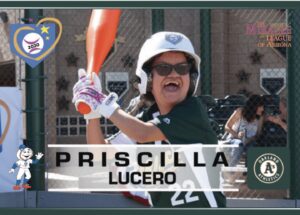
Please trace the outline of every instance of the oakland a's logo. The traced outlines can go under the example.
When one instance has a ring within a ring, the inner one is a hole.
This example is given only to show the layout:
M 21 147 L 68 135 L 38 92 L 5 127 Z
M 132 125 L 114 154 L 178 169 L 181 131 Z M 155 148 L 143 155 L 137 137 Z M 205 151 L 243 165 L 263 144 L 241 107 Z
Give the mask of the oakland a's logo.
M 271 153 L 267 153 L 258 157 L 255 161 L 253 170 L 255 175 L 258 180 L 262 182 L 267 184 L 271 184 L 277 182 L 282 176 L 284 172 L 284 166 L 282 160 L 276 155 Z

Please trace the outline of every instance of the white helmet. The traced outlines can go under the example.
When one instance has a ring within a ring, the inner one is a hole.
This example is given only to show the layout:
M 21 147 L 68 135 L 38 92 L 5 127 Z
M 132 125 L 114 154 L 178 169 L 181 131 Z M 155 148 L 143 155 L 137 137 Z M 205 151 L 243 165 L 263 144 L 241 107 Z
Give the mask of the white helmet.
M 143 69 L 144 64 L 152 58 L 157 55 L 165 52 L 174 51 L 184 52 L 193 58 L 195 62 L 195 68 L 197 69 L 198 75 L 196 79 L 193 95 L 195 94 L 197 89 L 200 77 L 200 58 L 195 52 L 193 46 L 191 42 L 184 34 L 176 32 L 159 32 L 154 34 L 148 39 L 144 43 L 139 54 L 136 72 L 136 75 L 141 79 L 141 83 L 138 86 L 140 94 L 146 94 L 147 85 L 148 79 L 147 73 Z

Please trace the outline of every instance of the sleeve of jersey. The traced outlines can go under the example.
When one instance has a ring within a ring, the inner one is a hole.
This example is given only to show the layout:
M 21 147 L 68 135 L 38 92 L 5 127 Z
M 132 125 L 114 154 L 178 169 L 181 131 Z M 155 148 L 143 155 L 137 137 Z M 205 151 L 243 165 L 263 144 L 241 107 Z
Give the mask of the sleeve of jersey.
M 19 163 L 17 162 L 15 162 L 12 167 L 12 169 L 16 169 L 18 167 Z
M 128 145 L 136 144 L 136 141 L 130 138 L 125 134 L 122 132 L 118 132 L 118 133 L 114 135 L 107 139 L 110 143 L 111 144 L 130 144 Z
M 205 144 L 217 144 L 217 138 L 215 133 L 212 129 L 209 122 L 207 114 L 200 101 L 194 98 L 186 102 L 175 106 L 171 112 L 165 115 L 161 115 L 151 121 L 153 123 L 162 131 L 168 140 L 172 144 L 194 144 L 198 143 Z

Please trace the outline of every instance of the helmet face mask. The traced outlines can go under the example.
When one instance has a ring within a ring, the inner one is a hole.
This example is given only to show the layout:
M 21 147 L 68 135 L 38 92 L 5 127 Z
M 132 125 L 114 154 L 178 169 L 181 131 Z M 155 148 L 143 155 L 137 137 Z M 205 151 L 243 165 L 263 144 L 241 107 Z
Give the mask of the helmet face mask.
M 192 66 L 190 73 L 191 80 L 190 89 L 188 95 L 194 95 L 196 92 L 198 84 L 200 77 L 200 60 L 199 56 L 195 54 L 192 44 L 188 38 L 184 35 L 180 33 L 174 32 L 160 32 L 151 36 L 144 44 L 141 49 L 138 60 L 136 74 L 141 80 L 138 85 L 139 91 L 141 95 L 149 94 L 149 89 L 151 89 L 151 67 L 153 62 L 156 57 L 163 53 L 172 51 L 177 52 L 181 52 L 185 53 L 187 60 Z

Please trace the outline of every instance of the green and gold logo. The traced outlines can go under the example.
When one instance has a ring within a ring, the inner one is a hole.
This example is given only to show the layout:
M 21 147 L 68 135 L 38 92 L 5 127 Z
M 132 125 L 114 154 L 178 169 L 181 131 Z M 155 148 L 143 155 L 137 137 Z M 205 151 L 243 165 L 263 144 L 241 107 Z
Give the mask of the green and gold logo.
M 289 187 L 290 177 L 290 155 L 289 148 L 285 147 L 253 147 L 248 150 L 247 157 L 248 169 L 247 182 L 249 189 L 285 189 Z
M 277 155 L 270 153 L 266 153 L 257 158 L 254 164 L 254 169 L 253 167 L 254 173 L 255 175 L 258 180 L 264 183 L 269 184 L 277 182 L 283 176 L 284 170 L 284 165 L 281 159 Z

